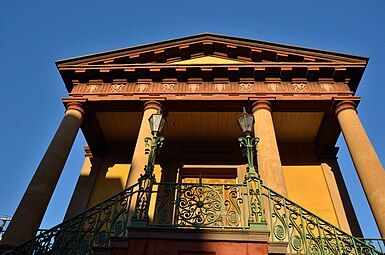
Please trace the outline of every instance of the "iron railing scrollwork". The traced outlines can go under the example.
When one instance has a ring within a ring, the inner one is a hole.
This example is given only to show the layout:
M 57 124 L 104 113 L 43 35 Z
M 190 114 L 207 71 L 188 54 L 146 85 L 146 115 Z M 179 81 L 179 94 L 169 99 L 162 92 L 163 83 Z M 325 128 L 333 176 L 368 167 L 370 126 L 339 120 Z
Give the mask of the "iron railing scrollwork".
M 138 193 L 140 185 L 136 184 L 107 200 L 66 221 L 54 227 L 39 234 L 35 238 L 20 245 L 5 254 L 21 254 L 25 255 L 32 254 L 78 254 L 83 255 L 88 254 L 92 254 L 93 247 L 108 247 L 110 237 L 126 236 L 128 227 L 130 223 L 133 212 L 131 210 L 135 204 L 134 198 Z
M 249 229 L 249 222 L 254 222 L 260 224 L 264 223 L 262 219 L 263 211 L 261 205 L 261 198 L 249 183 L 239 184 L 223 184 L 181 183 L 154 183 L 157 194 L 156 199 L 156 204 L 154 214 L 154 218 L 150 223 L 151 226 L 164 227 L 180 227 L 203 228 L 226 228 Z
M 247 179 L 241 184 L 171 183 L 157 183 L 153 175 L 144 174 L 140 178 L 138 183 L 113 197 L 62 223 L 38 235 L 33 239 L 15 248 L 6 254 L 77 254 L 81 255 L 92 254 L 94 247 L 108 247 L 111 237 L 127 237 L 129 228 L 134 227 L 198 228 L 228 228 L 244 230 L 270 229 L 270 235 L 271 241 L 288 243 L 288 252 L 302 254 L 342 254 L 357 255 L 384 254 L 377 246 L 354 237 L 333 226 L 290 200 L 282 196 L 263 185 L 259 179 L 254 177 Z
M 297 204 L 262 185 L 263 200 L 268 202 L 267 208 L 269 217 L 268 221 L 271 233 L 271 241 L 288 242 L 288 252 L 302 254 L 322 254 L 327 255 L 332 254 L 355 255 L 384 254 L 376 246 L 372 246 L 360 239 L 350 235 L 308 211 Z

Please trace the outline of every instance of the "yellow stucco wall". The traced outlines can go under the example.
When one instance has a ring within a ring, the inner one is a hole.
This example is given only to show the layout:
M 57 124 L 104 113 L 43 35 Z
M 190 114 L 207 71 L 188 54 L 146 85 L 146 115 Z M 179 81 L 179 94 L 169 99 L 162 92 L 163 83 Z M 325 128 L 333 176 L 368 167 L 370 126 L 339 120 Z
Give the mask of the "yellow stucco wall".
M 324 174 L 321 165 L 315 165 L 313 166 L 282 166 L 285 178 L 289 199 L 290 199 L 320 217 L 336 226 L 339 226 L 339 224 L 336 213 Z
M 202 57 L 191 59 L 175 62 L 173 64 L 215 64 L 235 64 L 244 63 L 244 62 L 232 59 L 228 59 L 210 56 L 206 56 Z
M 88 203 L 87 208 L 91 207 L 111 197 L 124 190 L 129 172 L 130 164 L 114 163 L 117 161 L 113 155 L 107 155 L 104 159 L 95 181 Z M 161 175 L 161 168 L 159 165 L 155 165 L 154 173 L 157 181 L 160 181 Z

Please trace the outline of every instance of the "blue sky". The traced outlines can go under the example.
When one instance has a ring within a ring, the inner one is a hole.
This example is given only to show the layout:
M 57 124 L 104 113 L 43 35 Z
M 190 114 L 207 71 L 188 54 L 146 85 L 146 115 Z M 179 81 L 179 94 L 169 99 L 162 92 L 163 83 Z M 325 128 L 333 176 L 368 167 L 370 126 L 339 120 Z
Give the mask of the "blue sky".
M 2 1 L 0 3 L 0 112 L 1 116 L 0 127 L 0 215 L 12 215 L 61 120 L 64 110 L 61 100 L 67 94 L 55 65 L 55 60 L 93 53 L 205 32 L 210 32 L 282 43 L 372 57 L 357 92 L 363 99 L 358 109 L 360 117 L 382 161 L 385 162 L 385 118 L 383 102 L 385 95 L 383 76 L 385 69 L 385 1 L 207 1 L 48 1 Z M 77 179 L 84 155 L 83 148 L 85 141 L 83 135 L 79 133 L 42 224 L 44 228 L 55 225 L 62 220 Z M 339 162 L 364 233 L 368 236 L 379 236 L 344 141 L 340 136 L 338 144 L 341 148 L 339 154 Z

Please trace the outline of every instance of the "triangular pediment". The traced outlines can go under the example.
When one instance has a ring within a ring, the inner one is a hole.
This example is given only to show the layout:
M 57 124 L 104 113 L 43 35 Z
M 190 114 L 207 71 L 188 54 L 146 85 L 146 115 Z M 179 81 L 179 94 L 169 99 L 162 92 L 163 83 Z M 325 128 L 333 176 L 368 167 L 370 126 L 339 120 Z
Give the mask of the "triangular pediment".
M 213 65 L 218 64 L 242 64 L 246 63 L 238 60 L 227 58 L 221 58 L 213 56 L 203 56 L 205 57 L 201 57 L 184 60 L 175 62 L 172 62 L 172 64 L 177 65 L 192 65 L 211 64 Z
M 366 63 L 368 58 L 344 54 L 313 49 L 247 39 L 211 34 L 201 34 L 162 42 L 105 52 L 66 60 L 56 61 L 59 67 L 72 65 L 117 65 L 156 64 L 197 65 L 205 64 L 222 65 L 264 63 L 296 63 L 300 62 L 311 63 Z

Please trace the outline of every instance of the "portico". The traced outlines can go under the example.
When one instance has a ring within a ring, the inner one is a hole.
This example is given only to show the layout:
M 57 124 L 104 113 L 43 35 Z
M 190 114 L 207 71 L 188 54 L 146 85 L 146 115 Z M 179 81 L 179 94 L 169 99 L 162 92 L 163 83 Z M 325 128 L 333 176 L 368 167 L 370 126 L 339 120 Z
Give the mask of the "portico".
M 87 157 L 65 218 L 70 218 L 137 184 L 147 163 L 145 138 L 152 136 L 148 120 L 154 113 L 163 113 L 168 120 L 161 135 L 165 137 L 165 143 L 154 169 L 155 182 L 182 183 L 189 178 L 205 178 L 224 188 L 226 183 L 243 186 L 248 169 L 237 140 L 242 134 L 235 121 L 245 107 L 255 120 L 253 136 L 259 137 L 257 160 L 257 166 L 263 185 L 287 199 L 296 203 L 349 234 L 360 236 L 361 232 L 337 164 L 331 162 L 330 158 L 336 157 L 336 141 L 342 131 L 374 216 L 383 237 L 385 233 L 384 169 L 357 115 L 356 107 L 361 99 L 354 94 L 367 63 L 367 58 L 230 37 L 205 34 L 160 43 L 56 62 L 69 93 L 63 101 L 67 109 L 63 119 L 21 201 L 1 242 L 2 247 L 13 247 L 34 237 L 43 217 L 77 133 L 81 129 L 88 143 Z M 267 224 L 273 225 L 273 217 L 267 219 Z M 312 203 L 316 199 L 323 203 Z M 265 210 L 272 214 L 272 208 Z M 271 236 L 276 232 L 272 227 Z M 237 228 L 248 228 L 242 225 Z

